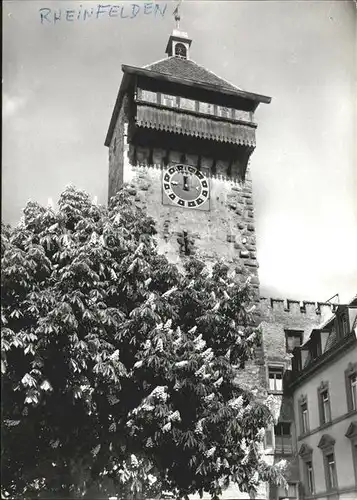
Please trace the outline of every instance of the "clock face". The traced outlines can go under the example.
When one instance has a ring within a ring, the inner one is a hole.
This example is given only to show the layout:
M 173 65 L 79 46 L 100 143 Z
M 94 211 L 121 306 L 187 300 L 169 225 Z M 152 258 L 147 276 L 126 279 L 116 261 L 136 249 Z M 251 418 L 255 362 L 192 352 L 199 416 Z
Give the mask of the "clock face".
M 209 185 L 208 180 L 201 171 L 197 170 L 195 167 L 179 164 L 169 168 L 163 175 L 163 190 L 171 201 L 179 206 L 191 208 L 199 207 L 209 199 Z

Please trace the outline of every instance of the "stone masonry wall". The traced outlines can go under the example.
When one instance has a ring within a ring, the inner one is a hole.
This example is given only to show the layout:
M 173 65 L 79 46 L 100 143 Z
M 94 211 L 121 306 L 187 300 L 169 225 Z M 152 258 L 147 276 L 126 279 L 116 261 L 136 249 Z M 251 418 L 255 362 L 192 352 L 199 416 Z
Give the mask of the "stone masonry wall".
M 125 139 L 124 135 L 125 125 L 125 111 L 127 104 L 127 99 L 125 96 L 119 113 L 109 148 L 109 168 L 108 191 L 108 200 L 117 193 L 123 184 L 124 151 L 124 147 Z
M 322 323 L 328 316 L 332 314 L 332 304 L 318 303 L 303 301 L 302 302 L 290 300 L 276 299 L 271 299 L 260 297 L 260 309 L 261 325 L 263 332 L 264 353 L 266 361 L 284 361 L 286 364 L 286 368 L 290 368 L 290 361 L 291 357 L 286 353 L 285 330 L 287 329 L 303 331 L 303 342 L 305 342 L 310 334 L 312 329 Z
M 210 176 L 210 211 L 189 209 L 163 204 L 162 173 L 166 151 L 155 148 L 152 154 L 152 164 L 149 163 L 150 153 L 146 148 L 137 147 L 134 154 L 134 148 L 127 143 L 125 135 L 123 145 L 123 173 L 111 173 L 109 191 L 112 196 L 120 185 L 118 178 L 121 174 L 123 181 L 128 184 L 137 203 L 146 208 L 148 214 L 156 220 L 158 233 L 157 238 L 159 252 L 164 254 L 172 262 L 181 267 L 183 255 L 182 250 L 182 237 L 184 233 L 190 242 L 191 252 L 204 259 L 208 266 L 223 257 L 228 264 L 244 277 L 251 276 L 251 282 L 257 291 L 259 286 L 258 273 L 258 264 L 256 256 L 256 242 L 252 193 L 252 183 L 248 175 L 244 183 L 237 178 L 231 179 L 223 174 L 224 162 L 216 162 L 217 173 Z M 180 162 L 181 151 L 170 151 L 169 161 Z M 197 159 L 192 155 L 185 160 L 192 165 L 197 166 Z M 213 160 L 206 158 L 202 163 L 208 168 Z M 118 159 L 112 162 L 113 166 L 118 165 Z M 135 153 L 136 160 L 133 159 Z

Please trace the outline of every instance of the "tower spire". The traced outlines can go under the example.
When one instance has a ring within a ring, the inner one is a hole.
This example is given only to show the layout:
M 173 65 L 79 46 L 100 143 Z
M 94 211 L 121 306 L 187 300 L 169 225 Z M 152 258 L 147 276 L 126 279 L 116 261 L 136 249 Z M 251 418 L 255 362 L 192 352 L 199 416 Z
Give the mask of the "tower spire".
M 180 12 L 180 8 L 182 1 L 183 0 L 179 0 L 175 9 L 173 13 L 176 24 L 176 29 L 179 30 L 180 28 L 180 23 L 181 17 Z

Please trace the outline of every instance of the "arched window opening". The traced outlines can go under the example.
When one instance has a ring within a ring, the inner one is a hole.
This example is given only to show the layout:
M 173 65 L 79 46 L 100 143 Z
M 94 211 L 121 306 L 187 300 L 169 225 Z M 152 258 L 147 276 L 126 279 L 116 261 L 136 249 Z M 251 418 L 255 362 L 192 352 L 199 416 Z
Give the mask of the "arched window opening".
M 180 43 L 177 43 L 175 46 L 175 56 L 178 56 L 183 58 L 187 58 L 187 50 L 184 44 Z

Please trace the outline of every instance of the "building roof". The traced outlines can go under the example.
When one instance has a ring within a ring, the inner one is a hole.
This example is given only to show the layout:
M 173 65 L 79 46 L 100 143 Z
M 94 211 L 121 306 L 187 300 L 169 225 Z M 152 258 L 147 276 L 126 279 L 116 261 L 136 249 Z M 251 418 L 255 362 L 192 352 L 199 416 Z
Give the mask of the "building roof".
M 234 91 L 242 89 L 232 84 L 226 80 L 218 76 L 211 71 L 191 60 L 174 56 L 170 56 L 161 60 L 148 65 L 143 68 L 180 79 L 190 80 L 197 83 L 213 85 L 223 89 Z
M 338 354 L 356 344 L 357 333 L 356 328 L 357 316 L 353 318 L 351 331 L 340 335 L 337 327 L 333 327 L 332 324 L 339 316 L 339 312 L 343 313 L 345 309 L 356 309 L 355 298 L 348 304 L 340 304 L 336 305 L 334 313 L 318 327 L 314 327 L 308 339 L 294 353 L 295 359 L 299 352 L 304 351 L 306 356 L 304 359 L 301 357 L 302 366 L 296 365 L 290 385 L 290 387 L 294 387 L 329 360 L 329 363 Z M 327 335 L 326 342 L 323 344 L 321 337 L 322 331 Z M 318 350 L 318 343 L 320 347 Z
M 326 319 L 323 323 L 316 327 L 313 327 L 310 334 L 308 338 L 300 347 L 303 348 L 309 345 L 312 339 L 313 334 L 316 332 L 320 332 L 324 330 L 329 330 L 330 324 L 334 322 L 336 318 L 336 312 Z M 327 338 L 324 351 L 325 352 L 329 350 L 336 344 L 338 340 L 337 333 L 335 329 L 331 329 Z M 307 357 L 304 367 L 311 363 L 311 357 Z
M 335 329 L 332 329 L 329 333 L 328 337 L 326 341 L 325 350 L 324 350 L 325 352 L 331 349 L 337 342 L 338 341 L 337 332 Z
M 119 112 L 122 105 L 124 95 L 127 93 L 130 87 L 130 82 L 134 80 L 138 77 L 148 78 L 163 82 L 169 82 L 182 87 L 190 87 L 200 91 L 227 95 L 236 100 L 238 106 L 243 106 L 241 109 L 254 112 L 260 103 L 271 103 L 271 97 L 261 95 L 245 91 L 192 60 L 188 58 L 172 55 L 173 51 L 169 49 L 169 45 L 172 45 L 173 40 L 182 41 L 189 47 L 191 44 L 191 40 L 185 32 L 179 30 L 179 24 L 177 24 L 177 29 L 174 29 L 169 39 L 168 46 L 166 52 L 170 56 L 140 68 L 132 66 L 122 65 L 122 69 L 124 74 L 114 107 L 105 142 L 105 145 L 109 147 Z M 179 22 L 180 18 L 178 11 L 175 18 L 176 22 Z

